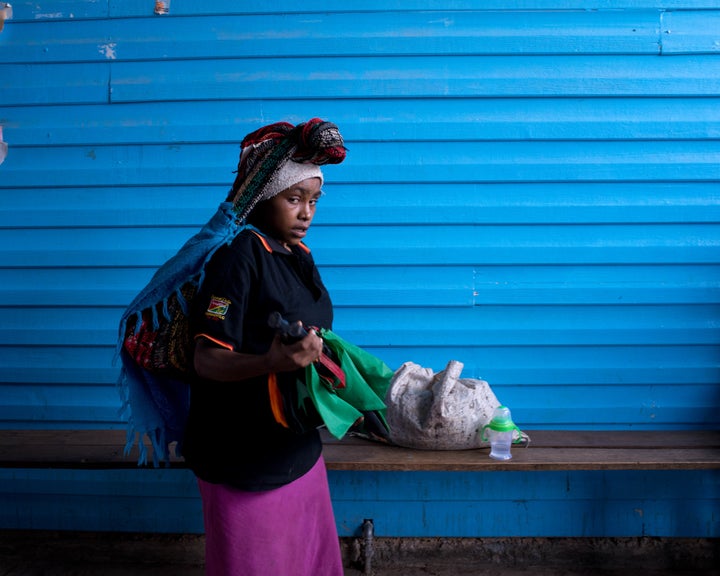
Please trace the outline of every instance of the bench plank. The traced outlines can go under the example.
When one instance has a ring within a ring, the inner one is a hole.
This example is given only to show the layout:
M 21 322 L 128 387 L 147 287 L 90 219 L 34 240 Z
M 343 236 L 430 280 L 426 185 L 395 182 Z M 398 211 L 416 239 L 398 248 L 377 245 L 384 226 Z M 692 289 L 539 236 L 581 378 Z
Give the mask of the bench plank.
M 512 460 L 501 462 L 488 458 L 488 449 L 453 451 L 435 451 L 417 450 L 380 444 L 353 437 L 337 440 L 323 432 L 325 462 L 329 470 L 390 471 L 595 470 L 665 470 L 720 469 L 720 431 L 538 431 L 529 432 L 533 442 L 527 447 L 514 447 Z M 121 430 L 0 430 L 0 468 L 131 468 L 137 466 L 137 448 L 129 455 L 124 455 L 125 432 Z M 185 467 L 182 459 L 172 458 L 172 467 Z
M 391 447 L 380 450 L 374 447 L 352 447 L 335 445 L 325 447 L 325 457 L 328 469 L 341 470 L 410 471 L 437 471 L 544 470 L 640 470 L 699 469 L 720 468 L 720 450 L 716 448 L 680 448 L 652 449 L 618 448 L 518 448 L 513 451 L 513 460 L 501 462 L 488 458 L 487 450 L 428 452 Z
M 126 434 L 124 430 L 103 430 L 0 430 L 0 467 L 46 468 L 128 468 L 137 467 L 138 449 L 136 445 L 129 455 L 125 455 Z M 183 460 L 174 457 L 170 460 L 175 465 L 184 466 Z M 150 462 L 152 451 L 149 441 L 145 439 Z

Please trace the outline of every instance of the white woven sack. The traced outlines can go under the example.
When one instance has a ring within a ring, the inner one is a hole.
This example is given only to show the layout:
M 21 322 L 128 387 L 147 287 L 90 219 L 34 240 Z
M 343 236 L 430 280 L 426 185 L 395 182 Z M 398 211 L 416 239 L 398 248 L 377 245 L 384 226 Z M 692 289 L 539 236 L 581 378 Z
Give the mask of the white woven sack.
M 447 450 L 472 449 L 487 446 L 481 439 L 480 431 L 491 419 L 494 411 L 500 404 L 488 383 L 483 380 L 460 378 L 464 364 L 451 359 L 444 371 L 434 374 L 432 370 L 407 361 L 395 372 L 386 396 L 387 416 L 391 441 L 400 446 L 422 449 Z

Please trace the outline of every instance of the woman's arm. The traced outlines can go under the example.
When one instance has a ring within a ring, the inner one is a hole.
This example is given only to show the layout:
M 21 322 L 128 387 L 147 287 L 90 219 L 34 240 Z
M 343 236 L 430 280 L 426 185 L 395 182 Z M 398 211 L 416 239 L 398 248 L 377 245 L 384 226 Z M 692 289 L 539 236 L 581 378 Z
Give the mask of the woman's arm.
M 203 337 L 199 337 L 196 343 L 194 358 L 194 367 L 199 376 L 207 379 L 226 382 L 242 380 L 270 373 L 291 371 L 307 366 L 318 359 L 322 351 L 322 340 L 314 331 L 310 331 L 306 337 L 299 341 L 289 345 L 283 344 L 279 336 L 275 337 L 269 349 L 265 354 L 259 355 L 240 353 L 224 348 Z

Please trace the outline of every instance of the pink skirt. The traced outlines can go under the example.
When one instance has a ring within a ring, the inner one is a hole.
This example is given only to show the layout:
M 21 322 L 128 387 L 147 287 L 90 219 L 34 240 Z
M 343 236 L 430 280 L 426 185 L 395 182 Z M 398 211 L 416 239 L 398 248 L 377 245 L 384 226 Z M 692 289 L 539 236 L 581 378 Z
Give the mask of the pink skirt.
M 338 536 L 330 496 L 324 460 L 321 456 L 312 469 L 299 479 L 278 489 L 262 492 L 246 492 L 222 485 L 213 484 L 199 480 L 203 509 L 206 537 L 206 576 L 343 576 L 343 571 Z

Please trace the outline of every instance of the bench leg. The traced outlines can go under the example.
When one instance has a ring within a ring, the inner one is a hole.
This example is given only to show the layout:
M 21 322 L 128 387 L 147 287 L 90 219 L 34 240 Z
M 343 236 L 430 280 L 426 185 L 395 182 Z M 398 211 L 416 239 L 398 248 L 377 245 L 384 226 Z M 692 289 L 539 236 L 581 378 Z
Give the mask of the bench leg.
M 363 574 L 368 575 L 372 575 L 372 558 L 374 554 L 373 540 L 374 536 L 374 523 L 372 519 L 364 519 L 362 526 L 363 550 L 364 567 L 363 565 Z

